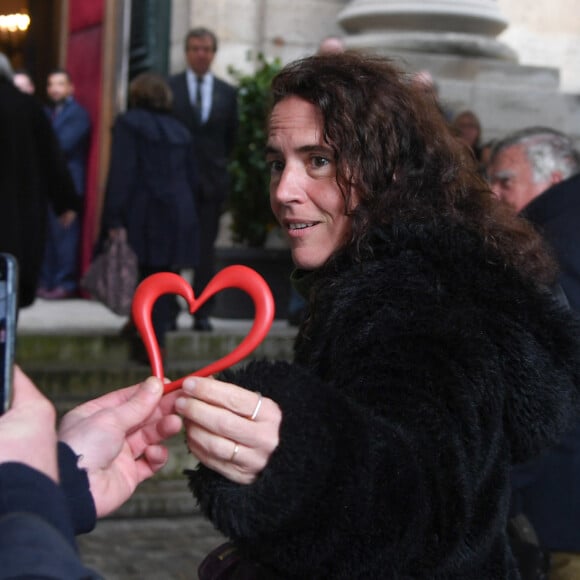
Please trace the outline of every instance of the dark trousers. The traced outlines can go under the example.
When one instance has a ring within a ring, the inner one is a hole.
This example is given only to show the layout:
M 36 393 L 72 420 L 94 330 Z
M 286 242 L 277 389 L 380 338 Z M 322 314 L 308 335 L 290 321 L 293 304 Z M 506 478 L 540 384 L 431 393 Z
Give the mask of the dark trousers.
M 222 204 L 204 201 L 200 201 L 198 205 L 198 212 L 200 228 L 200 254 L 198 267 L 194 271 L 194 291 L 196 297 L 200 296 L 203 290 L 215 274 L 215 243 L 217 238 Z M 203 305 L 195 314 L 196 318 L 201 318 L 210 316 L 213 309 L 213 299 Z
M 61 287 L 69 292 L 75 292 L 78 288 L 80 225 L 80 216 L 76 217 L 72 224 L 67 227 L 62 226 L 53 210 L 49 207 L 48 218 L 47 235 L 44 258 L 41 270 L 39 286 L 47 290 Z

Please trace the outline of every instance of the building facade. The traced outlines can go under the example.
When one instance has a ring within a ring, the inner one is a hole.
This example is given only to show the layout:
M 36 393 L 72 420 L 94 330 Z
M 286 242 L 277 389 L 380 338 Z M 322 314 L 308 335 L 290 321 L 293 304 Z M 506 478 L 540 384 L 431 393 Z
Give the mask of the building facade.
M 497 138 L 507 131 L 532 124 L 548 125 L 569 133 L 580 141 L 580 77 L 577 73 L 580 56 L 580 18 L 572 18 L 575 0 L 541 0 L 531 3 L 525 0 L 322 0 L 218 0 L 207 2 L 191 0 L 172 0 L 170 67 L 172 71 L 183 69 L 183 37 L 190 26 L 205 25 L 215 30 L 221 42 L 215 65 L 216 72 L 226 76 L 229 65 L 250 70 L 253 64 L 248 56 L 263 52 L 268 58 L 279 57 L 285 62 L 314 52 L 320 40 L 329 35 L 342 35 L 350 48 L 373 51 L 394 58 L 406 69 L 429 69 L 438 82 L 441 97 L 451 110 L 473 109 L 481 117 L 485 139 Z

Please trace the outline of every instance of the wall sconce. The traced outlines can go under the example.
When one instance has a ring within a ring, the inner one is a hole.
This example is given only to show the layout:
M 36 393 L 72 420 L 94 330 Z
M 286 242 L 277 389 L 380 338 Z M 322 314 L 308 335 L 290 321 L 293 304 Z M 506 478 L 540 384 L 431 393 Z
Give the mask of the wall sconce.
M 5 47 L 8 52 L 16 51 L 21 48 L 31 22 L 30 16 L 26 13 L 16 13 L 14 14 L 4 14 L 0 15 L 0 46 Z

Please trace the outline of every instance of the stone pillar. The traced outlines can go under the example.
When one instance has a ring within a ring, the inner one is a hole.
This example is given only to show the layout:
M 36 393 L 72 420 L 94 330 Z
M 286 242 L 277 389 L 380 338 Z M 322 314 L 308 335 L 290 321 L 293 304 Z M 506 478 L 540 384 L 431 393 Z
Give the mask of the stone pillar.
M 452 54 L 515 60 L 515 53 L 495 37 L 506 28 L 507 22 L 500 13 L 496 0 L 352 0 L 338 16 L 338 21 L 349 34 L 349 46 L 353 48 L 363 47 L 368 48 L 376 47 L 417 52 Z
M 437 82 L 441 99 L 448 109 L 456 113 L 464 109 L 472 109 L 481 119 L 484 140 L 501 137 L 511 130 L 538 124 L 554 127 L 570 134 L 576 139 L 580 139 L 580 105 L 576 96 L 562 94 L 559 89 L 559 74 L 556 68 L 523 66 L 518 64 L 515 52 L 496 38 L 506 27 L 508 23 L 501 13 L 497 0 L 351 0 L 337 16 L 337 20 L 347 33 L 344 41 L 349 49 L 368 51 L 388 56 L 407 71 L 429 70 Z

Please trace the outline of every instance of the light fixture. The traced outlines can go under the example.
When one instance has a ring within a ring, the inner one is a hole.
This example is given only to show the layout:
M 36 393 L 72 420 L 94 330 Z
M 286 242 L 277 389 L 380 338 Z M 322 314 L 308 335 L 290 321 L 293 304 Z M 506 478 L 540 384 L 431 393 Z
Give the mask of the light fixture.
M 5 14 L 0 14 L 0 49 L 7 53 L 7 54 L 12 61 L 18 60 L 18 56 L 22 49 L 31 21 L 30 16 L 24 12 L 19 13 Z
M 30 25 L 30 16 L 25 13 L 16 13 L 14 14 L 0 15 L 0 30 L 3 32 L 26 32 Z

